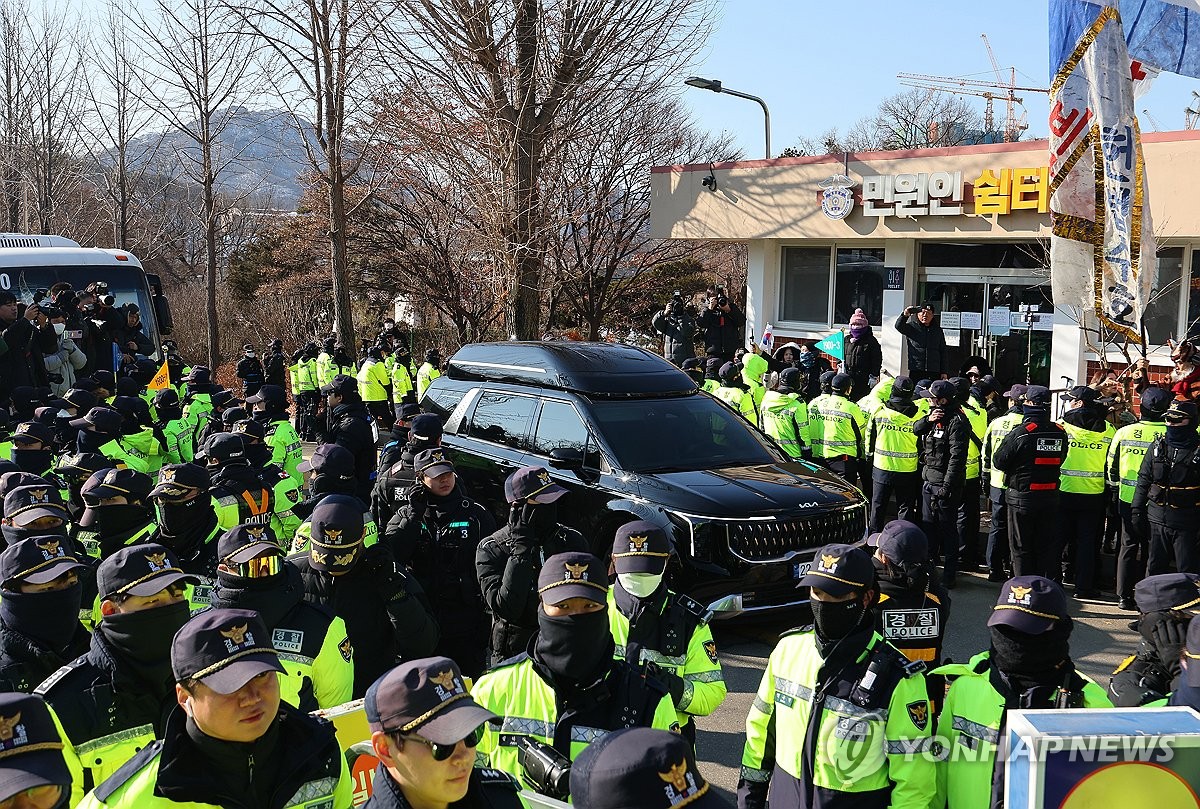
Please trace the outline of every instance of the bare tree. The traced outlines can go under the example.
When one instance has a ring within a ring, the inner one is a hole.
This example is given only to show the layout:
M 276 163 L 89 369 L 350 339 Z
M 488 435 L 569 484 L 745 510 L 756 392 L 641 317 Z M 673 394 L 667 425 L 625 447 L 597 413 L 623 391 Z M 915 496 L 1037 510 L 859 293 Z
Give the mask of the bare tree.
M 835 126 L 815 137 L 802 137 L 782 156 L 798 156 L 941 147 L 976 143 L 984 132 L 982 115 L 965 99 L 954 95 L 914 88 L 882 99 L 875 113 L 857 121 L 843 134 Z
M 547 238 L 558 219 L 545 195 L 547 169 L 564 145 L 620 116 L 638 94 L 653 95 L 677 79 L 678 71 L 704 42 L 709 29 L 711 4 L 708 0 L 491 0 L 469 4 L 453 0 L 386 0 L 383 4 L 391 13 L 384 31 L 395 83 L 418 111 L 408 125 L 422 130 L 431 148 L 461 151 L 465 163 L 474 164 L 476 155 L 483 155 L 498 183 L 491 191 L 505 250 L 493 259 L 509 273 L 508 317 L 511 330 L 519 339 L 539 338 Z M 478 125 L 477 137 L 466 144 L 447 143 L 442 134 L 464 118 Z

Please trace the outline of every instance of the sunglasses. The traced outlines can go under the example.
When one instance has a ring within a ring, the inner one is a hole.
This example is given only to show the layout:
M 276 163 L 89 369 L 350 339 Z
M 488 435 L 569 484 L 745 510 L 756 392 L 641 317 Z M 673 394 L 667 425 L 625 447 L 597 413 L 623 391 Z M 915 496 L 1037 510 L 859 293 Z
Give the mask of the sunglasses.
M 441 762 L 450 758 L 456 750 L 458 742 L 450 744 L 441 744 L 430 741 L 419 736 L 400 736 L 399 738 L 405 741 L 415 741 L 430 748 L 433 760 Z M 468 748 L 476 748 L 482 739 L 485 731 L 485 726 L 481 725 L 468 736 L 460 741 Z
M 238 576 L 251 579 L 275 576 L 282 572 L 283 557 L 278 554 L 271 553 L 254 558 L 246 562 L 236 564 L 236 571 Z

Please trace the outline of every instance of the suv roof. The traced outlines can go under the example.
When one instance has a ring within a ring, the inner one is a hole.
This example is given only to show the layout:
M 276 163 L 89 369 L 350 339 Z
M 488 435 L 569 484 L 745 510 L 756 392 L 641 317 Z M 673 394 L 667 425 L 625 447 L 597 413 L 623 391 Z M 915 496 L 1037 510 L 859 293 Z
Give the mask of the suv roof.
M 690 395 L 697 391 L 696 385 L 688 375 L 666 360 L 641 348 L 618 344 L 578 342 L 500 342 L 464 345 L 449 360 L 447 376 L 456 380 L 501 382 L 570 391 L 597 397 L 617 398 Z

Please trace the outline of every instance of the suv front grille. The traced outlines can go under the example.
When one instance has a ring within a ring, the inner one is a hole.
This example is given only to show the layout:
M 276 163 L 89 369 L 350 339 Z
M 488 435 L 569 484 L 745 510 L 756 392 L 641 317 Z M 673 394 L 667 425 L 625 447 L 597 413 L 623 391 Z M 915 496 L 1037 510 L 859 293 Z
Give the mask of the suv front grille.
M 735 521 L 727 523 L 729 549 L 737 557 L 748 562 L 760 563 L 783 560 L 790 552 L 806 549 L 814 549 L 833 543 L 853 544 L 863 538 L 866 525 L 866 504 L 862 503 L 838 511 L 821 513 L 810 516 L 783 519 Z

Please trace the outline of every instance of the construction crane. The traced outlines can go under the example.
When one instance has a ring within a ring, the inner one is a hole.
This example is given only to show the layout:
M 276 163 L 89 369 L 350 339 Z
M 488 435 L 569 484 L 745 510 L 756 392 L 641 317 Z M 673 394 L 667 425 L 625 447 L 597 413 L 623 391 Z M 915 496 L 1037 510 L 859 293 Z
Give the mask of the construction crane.
M 1194 129 L 1200 119 L 1200 109 L 1196 109 L 1200 104 L 1196 104 L 1200 99 L 1200 94 L 1196 91 L 1192 91 L 1193 99 L 1193 103 L 1185 109 L 1185 129 L 1190 130 Z
M 1014 128 L 1014 116 L 1015 100 L 1012 90 L 1016 83 L 1015 66 L 1011 68 L 1010 80 L 1006 83 L 1002 72 L 986 34 L 982 32 L 981 37 L 996 76 L 997 85 L 1010 89 L 1006 99 L 1005 142 L 1014 142 L 1020 134 Z
M 1142 113 L 1147 119 L 1154 127 L 1156 131 L 1161 131 L 1162 128 L 1158 122 L 1151 114 L 1148 109 L 1143 109 Z

